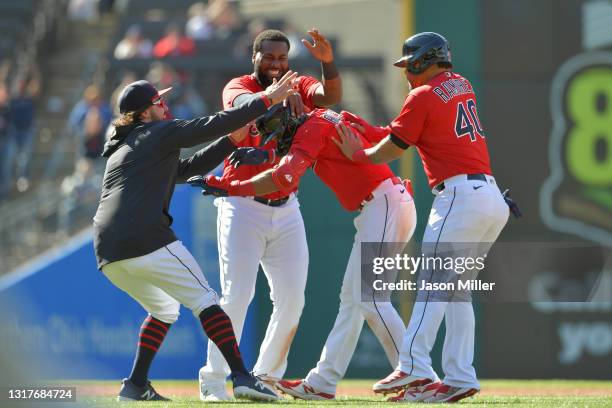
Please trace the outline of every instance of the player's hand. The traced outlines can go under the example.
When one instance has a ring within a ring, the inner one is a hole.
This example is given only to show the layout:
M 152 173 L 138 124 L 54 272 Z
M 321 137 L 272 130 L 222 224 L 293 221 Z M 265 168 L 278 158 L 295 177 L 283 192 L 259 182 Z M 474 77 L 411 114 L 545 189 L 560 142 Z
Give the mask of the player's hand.
M 251 128 L 251 123 L 250 123 L 245 126 L 241 128 L 236 130 L 229 135 L 229 137 L 233 144 L 237 146 L 237 145 L 245 139 L 249 132 L 250 126 Z
M 356 151 L 364 149 L 363 142 L 359 136 L 349 127 L 341 122 L 335 127 L 340 139 L 332 138 L 332 139 L 346 157 L 352 160 L 353 155 Z
M 332 46 L 328 39 L 323 35 L 316 28 L 312 28 L 308 33 L 313 41 L 312 43 L 305 39 L 300 40 L 302 43 L 308 50 L 314 58 L 324 63 L 328 63 L 333 62 L 334 58 Z
M 212 195 L 218 197 L 223 197 L 228 196 L 228 190 L 225 183 L 219 178 L 215 176 L 210 175 L 208 176 L 194 176 L 188 179 L 187 181 L 191 186 L 201 188 L 202 190 L 202 195 Z
M 283 101 L 288 97 L 295 93 L 294 89 L 294 85 L 298 85 L 296 79 L 299 73 L 290 70 L 285 73 L 281 79 L 277 81 L 274 77 L 273 82 L 270 86 L 268 86 L 264 92 L 271 102 L 273 106 L 274 105 Z
M 242 165 L 260 165 L 268 162 L 269 158 L 269 152 L 266 150 L 249 147 L 244 147 L 236 150 L 228 157 L 229 164 L 236 168 Z
M 389 134 L 389 129 L 379 126 L 375 126 L 371 124 L 362 118 L 353 114 L 353 113 L 346 111 L 341 111 L 340 114 L 344 120 L 345 120 L 355 129 L 365 136 L 367 140 L 373 140 L 377 141 L 381 140 Z
M 298 92 L 294 91 L 293 94 L 288 96 L 283 102 L 283 106 L 289 106 L 291 114 L 295 117 L 301 117 L 304 113 L 304 104 L 302 100 L 301 96 Z
M 509 211 L 512 213 L 515 218 L 520 218 L 522 217 L 522 213 L 518 205 L 510 196 L 510 189 L 506 189 L 502 194 L 503 197 L 505 201 L 509 208 Z
M 355 129 L 360 133 L 364 135 L 365 135 L 366 129 L 363 125 L 356 123 L 349 123 L 351 127 Z

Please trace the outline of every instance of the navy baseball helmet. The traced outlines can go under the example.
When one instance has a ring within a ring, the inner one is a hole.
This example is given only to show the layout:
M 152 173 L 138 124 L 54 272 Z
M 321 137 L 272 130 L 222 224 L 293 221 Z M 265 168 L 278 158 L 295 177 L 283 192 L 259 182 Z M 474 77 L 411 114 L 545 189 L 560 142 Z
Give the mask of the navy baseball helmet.
M 306 118 L 306 114 L 299 118 L 294 117 L 291 113 L 289 107 L 284 107 L 282 103 L 273 106 L 264 114 L 258 117 L 255 122 L 258 133 L 262 136 L 262 140 L 260 146 L 264 145 L 274 138 L 279 138 L 287 132 L 291 132 L 288 136 L 293 136 L 299 126 Z
M 410 72 L 414 74 L 420 74 L 433 64 L 441 62 L 451 63 L 451 59 L 450 46 L 448 42 L 442 35 L 432 32 L 424 32 L 412 36 L 405 40 L 402 50 L 402 57 L 394 63 L 395 66 L 405 68 Z

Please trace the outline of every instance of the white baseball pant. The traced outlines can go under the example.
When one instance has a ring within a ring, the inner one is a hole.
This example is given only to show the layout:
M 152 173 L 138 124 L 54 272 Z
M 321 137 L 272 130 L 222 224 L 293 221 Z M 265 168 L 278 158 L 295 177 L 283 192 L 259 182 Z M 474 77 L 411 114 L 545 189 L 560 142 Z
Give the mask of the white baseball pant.
M 345 273 L 340 295 L 339 311 L 333 327 L 327 339 L 317 366 L 310 371 L 306 378 L 307 382 L 319 391 L 335 395 L 337 382 L 343 377 L 350 362 L 365 320 L 380 342 L 392 367 L 397 365 L 400 346 L 405 333 L 405 326 L 398 313 L 390 302 L 363 302 L 361 295 L 361 242 L 409 242 L 416 225 L 416 212 L 413 199 L 403 184 L 394 184 L 387 178 L 372 192 L 374 199 L 364 204 L 362 211 L 354 220 L 356 232 L 352 249 Z
M 471 302 L 463 301 L 431 301 L 425 296 L 426 301 L 416 301 L 402 346 L 399 369 L 411 375 L 438 380 L 438 376 L 432 368 L 430 353 L 443 318 L 445 319 L 446 333 L 442 356 L 442 366 L 445 374 L 444 383 L 451 386 L 481 389 L 473 365 L 475 320 Z M 445 189 L 438 193 L 434 191 L 435 197 L 422 243 L 430 250 L 439 244 L 450 243 L 483 243 L 477 247 L 479 252 L 476 256 L 483 256 L 496 240 L 506 223 L 509 215 L 509 210 L 493 177 L 487 176 L 487 181 L 468 180 L 466 175 L 458 175 L 444 181 Z
M 151 253 L 138 257 L 113 262 L 102 267 L 102 271 L 113 284 L 124 291 L 141 304 L 148 313 L 155 318 L 169 324 L 173 323 L 178 319 L 180 304 L 190 309 L 196 318 L 205 309 L 218 303 L 216 292 L 209 285 L 196 261 L 191 254 L 180 241 L 176 241 Z
M 258 269 L 260 262 L 270 287 L 270 295 L 273 305 L 273 311 L 253 370 L 255 374 L 278 380 L 282 379 L 287 366 L 287 356 L 296 331 L 304 304 L 304 292 L 306 283 L 309 256 L 304 225 L 297 198 L 293 194 L 289 201 L 280 207 L 272 207 L 244 197 L 225 197 L 216 199 L 215 204 L 218 208 L 218 243 L 222 291 L 221 306 L 231 319 L 238 340 L 241 335 L 248 307 L 254 295 Z M 200 378 L 205 385 L 222 384 L 231 371 L 215 344 L 209 341 L 207 363 L 200 371 Z

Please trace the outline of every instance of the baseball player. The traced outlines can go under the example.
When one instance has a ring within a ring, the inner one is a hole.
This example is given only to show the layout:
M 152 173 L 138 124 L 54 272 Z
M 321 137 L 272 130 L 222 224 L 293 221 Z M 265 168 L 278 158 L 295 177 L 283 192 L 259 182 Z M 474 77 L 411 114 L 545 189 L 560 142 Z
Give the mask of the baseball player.
M 341 205 L 349 211 L 361 211 L 354 221 L 356 235 L 344 276 L 340 297 L 340 307 L 334 326 L 327 339 L 318 364 L 304 380 L 290 381 L 280 380 L 275 387 L 295 397 L 308 400 L 326 400 L 335 398 L 336 386 L 345 373 L 357 343 L 365 319 L 383 347 L 392 367 L 396 366 L 401 342 L 405 332 L 404 324 L 391 302 L 362 301 L 361 274 L 361 243 L 401 242 L 401 250 L 412 236 L 416 223 L 416 213 L 412 196 L 404 182 L 393 174 L 388 166 L 354 162 L 346 158 L 332 141 L 337 134 L 334 127 L 340 123 L 353 123 L 364 131 L 363 143 L 377 143 L 382 135 L 380 129 L 369 126 L 365 129 L 360 126 L 366 123 L 360 118 L 348 112 L 337 113 L 330 110 L 318 109 L 310 113 L 305 121 L 291 118 L 286 109 L 280 107 L 272 110 L 262 120 L 258 119 L 259 133 L 269 132 L 277 134 L 295 133 L 289 152 L 270 170 L 244 181 L 221 179 L 211 176 L 205 179 L 201 177 L 190 181 L 204 187 L 204 192 L 221 195 L 257 196 L 277 191 L 290 191 L 295 188 L 308 167 L 312 167 L 314 172 L 336 195 Z M 230 158 L 230 162 L 236 165 L 257 163 L 268 156 L 255 149 L 238 149 Z
M 308 268 L 308 252 L 306 236 L 295 188 L 289 190 L 239 197 L 226 197 L 215 200 L 218 211 L 218 242 L 222 295 L 221 304 L 234 323 L 236 334 L 240 338 L 248 307 L 254 295 L 257 274 L 260 262 L 269 284 L 273 310 L 254 368 L 255 375 L 271 384 L 282 378 L 286 369 L 288 353 L 296 331 L 304 302 L 304 292 Z M 281 31 L 265 30 L 254 39 L 252 60 L 254 67 L 254 73 L 231 79 L 222 92 L 224 108 L 230 108 L 255 98 L 276 78 L 283 76 L 288 69 L 289 40 Z M 315 29 L 308 32 L 313 42 L 301 41 L 322 66 L 322 81 L 306 76 L 299 76 L 294 94 L 286 100 L 295 117 L 317 106 L 329 106 L 341 100 L 341 79 L 333 61 L 333 52 L 329 41 Z M 207 363 L 200 371 L 200 399 L 207 401 L 229 400 L 225 390 L 225 380 L 230 370 L 213 342 L 209 342 Z M 263 146 L 273 155 L 269 161 L 256 166 L 234 167 L 225 162 L 223 178 L 227 182 L 245 180 L 274 166 L 279 161 L 274 155 L 276 145 L 273 141 Z M 262 140 L 253 125 L 249 130 L 250 135 L 239 144 L 243 147 L 259 146 Z
M 346 156 L 359 163 L 385 163 L 400 157 L 409 146 L 415 146 L 421 158 L 430 186 L 435 197 L 423 239 L 423 251 L 435 256 L 445 243 L 474 243 L 481 256 L 493 244 L 506 224 L 509 214 L 508 208 L 492 174 L 485 135 L 477 112 L 476 97 L 469 81 L 452 70 L 450 47 L 445 38 L 437 33 L 425 32 L 409 37 L 403 45 L 403 56 L 393 65 L 403 68 L 411 88 L 400 113 L 387 128 L 387 136 L 375 146 L 364 148 L 359 137 L 348 127 L 338 127 L 342 140 L 341 147 Z M 417 297 L 402 347 L 399 364 L 394 372 L 373 386 L 374 392 L 404 391 L 394 400 L 437 402 L 454 402 L 475 394 L 481 389 L 473 365 L 475 320 L 471 301 L 434 301 L 434 291 L 423 291 Z M 443 317 L 447 326 L 441 363 L 446 377 L 441 382 L 432 368 L 430 354 Z M 435 272 L 421 271 L 422 276 L 429 280 L 436 279 Z
M 170 88 L 158 92 L 150 83 L 141 80 L 127 85 L 119 96 L 118 104 L 122 116 L 113 123 L 114 130 L 104 149 L 103 156 L 108 158 L 104 175 L 100 203 L 94 218 L 94 246 L 98 267 L 113 284 L 127 293 L 143 306 L 148 314 L 141 327 L 135 361 L 130 377 L 124 380 L 117 400 L 168 400 L 156 392 L 148 380 L 148 370 L 170 327 L 178 319 L 180 303 L 189 308 L 200 321 L 207 337 L 217 345 L 231 368 L 235 397 L 256 400 L 277 400 L 275 392 L 248 372 L 243 363 L 230 319 L 219 306 L 216 293 L 210 288 L 202 272 L 192 256 L 177 238 L 171 228 L 172 220 L 168 210 L 176 182 L 183 182 L 190 176 L 209 171 L 219 164 L 240 142 L 240 132 L 224 137 L 222 135 L 240 128 L 264 112 L 270 104 L 280 102 L 292 92 L 293 81 L 297 74 L 290 71 L 257 97 L 234 109 L 191 120 L 167 120 L 170 114 L 163 97 Z M 180 149 L 191 147 L 209 141 L 213 142 L 187 159 L 179 159 Z

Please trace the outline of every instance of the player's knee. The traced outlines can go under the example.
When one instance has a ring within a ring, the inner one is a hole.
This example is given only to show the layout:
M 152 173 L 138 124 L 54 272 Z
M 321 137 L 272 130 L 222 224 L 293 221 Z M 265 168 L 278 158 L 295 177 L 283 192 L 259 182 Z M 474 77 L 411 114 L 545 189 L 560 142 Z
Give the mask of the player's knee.
M 220 302 L 221 307 L 225 309 L 234 310 L 238 311 L 241 310 L 247 310 L 253 298 L 253 296 L 244 295 L 240 296 L 232 294 L 224 295 Z
M 289 320 L 299 320 L 305 303 L 305 297 L 303 291 L 295 293 L 288 299 L 280 305 L 275 305 L 275 307 L 282 308 L 285 314 Z
M 177 302 L 177 306 L 178 307 L 162 311 L 149 313 L 151 316 L 156 319 L 168 324 L 173 324 L 178 320 L 180 313 L 179 308 L 180 310 L 180 306 Z
M 190 308 L 195 317 L 198 318 L 200 314 L 203 310 L 215 305 L 219 305 L 219 301 L 218 296 L 213 290 L 210 290 L 196 302 L 192 305 L 185 305 Z
M 340 301 L 341 305 L 351 305 L 356 306 L 360 303 L 360 299 L 357 299 L 355 295 L 350 291 L 346 291 L 342 290 L 340 294 Z
M 374 322 L 379 318 L 379 314 L 376 309 L 374 303 L 370 302 L 359 302 L 359 308 L 366 321 L 370 322 Z

